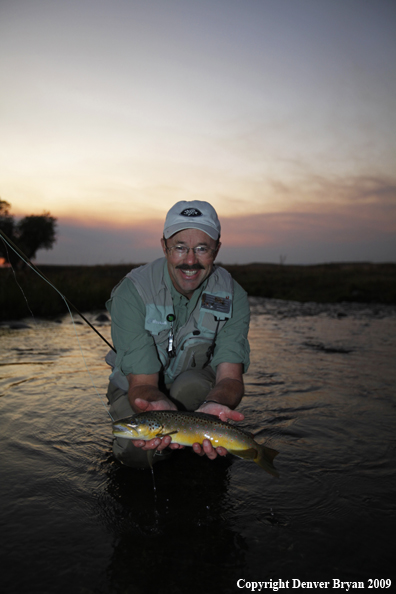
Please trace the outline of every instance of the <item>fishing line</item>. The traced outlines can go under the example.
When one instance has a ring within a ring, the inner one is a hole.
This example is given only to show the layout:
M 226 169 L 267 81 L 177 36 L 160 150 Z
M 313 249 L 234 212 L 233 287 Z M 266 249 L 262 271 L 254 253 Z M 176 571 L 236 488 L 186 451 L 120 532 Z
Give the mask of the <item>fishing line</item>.
M 41 272 L 38 268 L 33 265 L 18 248 L 16 250 L 12 241 L 8 239 L 0 228 L 0 235 L 3 241 L 6 245 L 7 255 L 8 255 L 7 245 L 21 258 L 23 262 L 29 266 L 33 270 L 59 294 L 65 303 L 72 321 L 73 327 L 78 343 L 85 367 L 91 380 L 93 386 L 100 400 L 111 419 L 114 423 L 114 420 L 95 384 L 92 376 L 87 365 L 86 361 L 80 341 L 77 331 L 76 326 L 72 312 L 69 306 L 69 304 L 76 309 L 77 313 L 86 321 L 91 328 L 95 330 L 104 341 L 115 351 L 115 349 L 107 341 L 77 309 Z M 11 262 L 10 262 L 13 273 L 18 286 L 21 290 L 27 304 L 27 299 L 20 285 L 16 279 L 16 275 Z M 32 311 L 28 305 L 29 310 L 34 318 Z M 36 320 L 35 322 L 37 326 Z
M 7 242 L 6 242 L 0 229 L 1 237 L 2 239 L 4 244 L 7 256 L 7 258 L 11 266 L 12 271 L 13 273 L 14 279 L 23 296 L 26 303 L 26 305 L 29 311 L 36 326 L 37 326 L 37 323 L 33 313 L 28 302 L 28 300 L 24 292 L 22 287 L 18 281 L 14 268 L 10 260 Z
M 40 270 L 36 267 L 18 247 L 12 241 L 0 228 L 0 235 L 3 240 L 22 260 L 55 290 L 61 296 L 64 301 L 69 303 L 78 314 L 115 353 L 116 349 L 107 340 L 85 317 L 71 301 L 58 290 Z

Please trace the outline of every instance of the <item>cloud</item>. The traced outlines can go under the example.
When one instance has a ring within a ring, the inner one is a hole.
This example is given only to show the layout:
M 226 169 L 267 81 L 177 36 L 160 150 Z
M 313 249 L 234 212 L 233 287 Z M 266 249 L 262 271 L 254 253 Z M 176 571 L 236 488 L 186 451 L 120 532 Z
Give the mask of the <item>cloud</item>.
M 323 176 L 310 176 L 306 183 L 306 187 L 302 184 L 303 191 L 312 194 L 313 198 L 322 203 L 337 204 L 376 203 L 381 207 L 387 204 L 395 204 L 396 200 L 396 180 L 391 178 L 377 175 L 359 175 L 361 176 L 337 177 L 330 178 Z
M 295 187 L 284 184 L 274 185 L 278 190 L 294 197 L 293 203 L 280 202 L 282 209 L 266 212 L 243 213 L 243 202 L 232 198 L 228 202 L 228 212 L 237 212 L 237 216 L 221 216 L 222 232 L 222 246 L 219 258 L 226 263 L 245 263 L 255 261 L 279 261 L 282 254 L 287 256 L 288 263 L 311 263 L 327 261 L 395 261 L 396 247 L 396 180 L 374 176 L 332 179 L 316 176 L 305 180 Z M 38 253 L 38 262 L 47 263 L 101 264 L 127 262 L 146 262 L 161 256 L 160 240 L 164 221 L 155 211 L 152 219 L 136 220 L 126 214 L 122 225 L 109 222 L 105 224 L 99 220 L 81 221 L 74 219 L 58 219 L 59 236 L 54 249 L 48 252 L 42 251 Z M 227 204 L 227 198 L 222 197 L 222 212 Z
M 254 249 L 260 246 L 271 246 L 280 248 L 287 246 L 292 249 L 308 242 L 317 245 L 327 245 L 336 244 L 347 247 L 355 243 L 370 242 L 387 237 L 391 238 L 396 236 L 396 183 L 391 180 L 374 177 L 359 177 L 342 180 L 330 180 L 322 178 L 312 178 L 294 190 L 294 202 L 281 211 L 275 212 L 249 214 L 235 218 L 230 217 L 222 219 L 223 239 L 225 245 L 236 246 L 250 246 Z M 284 184 L 276 188 L 290 194 L 292 189 Z M 384 259 L 395 258 L 392 254 L 383 254 Z

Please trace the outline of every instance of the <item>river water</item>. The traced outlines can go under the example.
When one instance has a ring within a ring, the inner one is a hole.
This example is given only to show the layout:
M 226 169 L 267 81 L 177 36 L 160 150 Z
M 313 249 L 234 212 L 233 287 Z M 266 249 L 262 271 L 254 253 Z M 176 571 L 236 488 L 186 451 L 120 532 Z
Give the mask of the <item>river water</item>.
M 53 322 L 27 318 L 24 324 L 4 324 L 0 327 L 1 521 L 0 547 L 2 560 L 1 591 L 5 594 L 67 594 L 223 593 L 246 592 L 249 581 L 283 580 L 283 592 L 302 581 L 327 580 L 362 581 L 367 588 L 370 579 L 396 579 L 394 543 L 396 524 L 396 478 L 395 465 L 396 307 L 352 304 L 328 305 L 306 304 L 252 298 L 251 345 L 251 368 L 245 377 L 246 395 L 240 406 L 246 417 L 241 425 L 281 452 L 275 461 L 281 478 L 271 477 L 255 464 L 231 457 L 212 461 L 196 456 L 188 447 L 154 466 L 155 492 L 151 472 L 120 467 L 111 454 L 111 424 L 103 401 L 109 372 L 103 358 L 108 348 L 86 324 L 72 324 L 69 315 Z M 110 323 L 95 321 L 99 330 L 110 340 Z M 96 321 L 97 313 L 87 316 Z

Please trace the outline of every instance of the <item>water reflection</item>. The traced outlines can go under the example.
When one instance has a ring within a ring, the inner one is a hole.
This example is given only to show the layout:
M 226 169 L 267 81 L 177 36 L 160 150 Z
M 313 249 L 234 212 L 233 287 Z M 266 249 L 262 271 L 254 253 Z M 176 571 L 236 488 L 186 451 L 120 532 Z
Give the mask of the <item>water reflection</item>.
M 241 407 L 247 419 L 241 424 L 280 451 L 276 461 L 282 477 L 277 481 L 252 463 L 233 459 L 211 461 L 197 457 L 187 448 L 155 466 L 156 493 L 150 472 L 121 468 L 111 456 L 111 424 L 100 398 L 106 391 L 108 370 L 103 360 L 106 349 L 90 329 L 80 324 L 77 332 L 66 316 L 60 323 L 27 320 L 27 327 L 0 327 L 0 442 L 2 485 L 0 497 L 3 530 L 0 535 L 0 545 L 4 562 L 2 578 L 4 592 L 105 594 L 148 591 L 169 592 L 236 592 L 236 580 L 294 579 L 357 579 L 395 577 L 391 543 L 396 526 L 396 505 L 393 494 L 396 487 L 395 456 L 396 315 L 393 308 L 303 305 L 252 299 L 254 313 L 251 326 L 252 364 L 246 379 L 246 394 Z M 102 322 L 101 332 L 110 337 L 109 325 Z
M 154 494 L 150 470 L 140 471 L 118 467 L 109 476 L 107 491 L 114 500 L 122 515 L 122 522 L 118 521 L 115 531 L 116 542 L 107 572 L 109 583 L 121 586 L 128 584 L 131 592 L 147 591 L 148 581 L 154 577 L 155 589 L 160 592 L 179 591 L 196 591 L 196 583 L 202 589 L 212 593 L 214 584 L 218 584 L 220 568 L 224 573 L 223 586 L 234 585 L 245 565 L 246 541 L 230 526 L 224 507 L 229 480 L 227 471 L 232 462 L 228 460 L 219 460 L 215 468 L 209 461 L 197 458 L 191 451 L 174 453 L 171 459 L 155 466 L 157 490 Z

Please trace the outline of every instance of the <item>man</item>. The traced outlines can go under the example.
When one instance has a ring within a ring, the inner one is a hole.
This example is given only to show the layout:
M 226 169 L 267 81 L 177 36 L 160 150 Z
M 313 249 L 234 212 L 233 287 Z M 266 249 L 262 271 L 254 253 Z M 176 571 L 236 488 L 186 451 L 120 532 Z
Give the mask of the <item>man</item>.
M 113 367 L 108 392 L 111 416 L 116 420 L 142 411 L 163 410 L 183 410 L 203 412 L 217 416 L 223 421 L 244 419 L 243 414 L 234 410 L 244 395 L 243 374 L 249 366 L 249 346 L 247 338 L 250 316 L 247 294 L 223 268 L 214 266 L 220 247 L 220 224 L 215 210 L 209 203 L 201 201 L 181 201 L 174 205 L 167 214 L 161 241 L 164 257 L 151 263 L 133 270 L 116 286 L 106 306 L 112 317 L 112 337 L 117 353 L 110 352 L 105 360 Z M 127 466 L 147 466 L 147 450 L 156 449 L 155 461 L 161 458 L 166 448 L 178 449 L 177 437 L 168 436 L 147 441 L 116 438 L 113 447 L 114 456 Z M 201 444 L 193 444 L 194 451 L 211 459 L 228 452 L 223 448 L 214 448 L 208 439 Z

